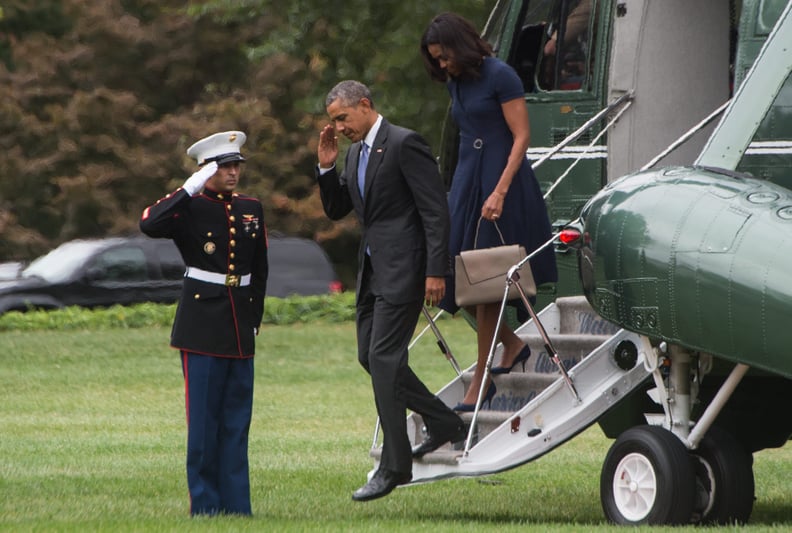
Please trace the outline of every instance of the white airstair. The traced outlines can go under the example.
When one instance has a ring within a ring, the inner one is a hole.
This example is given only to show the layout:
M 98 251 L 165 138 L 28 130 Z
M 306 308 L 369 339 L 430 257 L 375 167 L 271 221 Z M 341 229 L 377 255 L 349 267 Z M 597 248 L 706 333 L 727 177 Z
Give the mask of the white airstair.
M 539 313 L 538 318 L 574 385 L 570 386 L 552 359 L 552 350 L 545 343 L 533 320 L 526 322 L 515 331 L 531 347 L 532 353 L 524 372 L 520 364 L 508 374 L 492 376 L 498 391 L 490 404 L 484 404 L 476 415 L 466 412 L 462 418 L 473 427 L 469 440 L 453 447 L 449 444 L 413 462 L 413 484 L 461 476 L 479 476 L 513 468 L 538 458 L 581 432 L 642 383 L 651 373 L 652 349 L 646 338 L 615 327 L 594 313 L 584 297 L 560 298 Z M 437 393 L 447 405 L 453 406 L 460 401 L 474 369 L 474 364 Z M 413 445 L 421 442 L 426 434 L 420 415 L 413 413 L 408 416 L 408 431 Z M 376 445 L 370 451 L 377 462 L 382 450 Z M 493 366 L 498 364 L 502 347 L 497 346 Z

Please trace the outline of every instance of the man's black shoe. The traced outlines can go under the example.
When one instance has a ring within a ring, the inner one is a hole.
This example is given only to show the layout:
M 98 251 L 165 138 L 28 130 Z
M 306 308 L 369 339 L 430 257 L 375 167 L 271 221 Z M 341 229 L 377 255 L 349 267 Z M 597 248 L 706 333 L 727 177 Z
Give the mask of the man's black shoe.
M 451 432 L 438 435 L 428 434 L 427 438 L 420 444 L 412 448 L 412 458 L 419 458 L 438 449 L 447 442 L 456 442 L 464 439 L 467 435 L 467 428 L 464 424 L 460 424 L 456 429 Z
M 396 487 L 403 484 L 409 483 L 412 478 L 411 473 L 398 473 L 383 469 L 379 469 L 366 484 L 353 493 L 352 499 L 356 501 L 367 501 L 386 496 Z

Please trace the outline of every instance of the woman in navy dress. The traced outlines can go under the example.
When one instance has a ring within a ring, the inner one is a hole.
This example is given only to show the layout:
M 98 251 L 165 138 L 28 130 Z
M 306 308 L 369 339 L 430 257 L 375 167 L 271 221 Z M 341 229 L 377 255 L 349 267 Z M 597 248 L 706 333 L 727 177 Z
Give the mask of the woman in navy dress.
M 497 229 L 502 233 L 505 244 L 522 244 L 529 253 L 551 238 L 551 228 L 541 190 L 525 155 L 531 138 L 522 82 L 512 67 L 492 55 L 492 47 L 483 40 L 470 22 L 454 13 L 443 13 L 433 19 L 422 37 L 421 50 L 428 73 L 434 80 L 446 82 L 452 101 L 452 115 L 460 133 L 459 156 L 448 198 L 451 218 L 450 255 L 454 257 L 464 250 L 503 245 Z M 466 309 L 476 319 L 478 338 L 478 361 L 471 384 L 457 410 L 472 411 L 475 406 L 500 308 L 499 303 L 479 305 Z M 507 373 L 520 363 L 524 365 L 530 354 L 529 348 L 504 322 L 497 338 L 504 345 L 500 366 L 491 369 L 492 374 Z M 536 284 L 558 281 L 553 247 L 548 247 L 529 261 Z M 446 294 L 439 306 L 453 314 L 459 309 L 455 302 L 453 276 L 447 284 Z M 496 392 L 494 383 L 489 383 L 484 401 L 490 401 Z

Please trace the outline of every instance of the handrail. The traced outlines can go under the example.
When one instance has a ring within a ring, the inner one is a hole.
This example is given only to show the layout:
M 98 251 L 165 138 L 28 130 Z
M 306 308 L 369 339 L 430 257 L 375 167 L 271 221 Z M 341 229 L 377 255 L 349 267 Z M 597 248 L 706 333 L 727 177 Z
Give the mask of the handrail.
M 512 284 L 516 282 L 516 288 L 522 301 L 529 313 L 537 330 L 542 338 L 548 355 L 557 366 L 567 386 L 570 390 L 577 404 L 581 403 L 581 399 L 572 380 L 569 375 L 565 366 L 559 357 L 546 331 L 535 312 L 524 290 L 519 283 L 519 275 L 518 270 L 540 251 L 552 244 L 560 233 L 555 233 L 550 239 L 509 269 L 505 279 L 504 290 L 500 305 L 495 331 L 499 331 L 504 318 L 505 310 L 509 296 L 509 290 Z M 497 344 L 497 335 L 494 335 L 489 350 L 482 379 L 464 447 L 463 455 L 467 457 L 472 446 L 482 402 L 485 394 L 485 385 L 490 377 L 492 365 Z
M 664 150 L 643 166 L 640 171 L 648 170 L 656 164 L 667 155 L 685 142 L 696 133 L 724 111 L 728 106 L 731 100 L 728 100 L 700 122 L 694 126 L 673 142 Z
M 792 70 L 789 48 L 792 37 L 792 2 L 788 2 L 740 85 L 736 90 L 728 108 L 699 155 L 694 162 L 694 166 L 715 167 L 731 170 L 736 169 L 759 126 L 781 91 Z
M 608 123 L 592 140 L 579 155 L 569 166 L 563 174 L 557 178 L 555 182 L 551 185 L 542 197 L 546 200 L 555 189 L 569 174 L 572 170 L 588 153 L 590 148 L 616 123 L 622 115 L 631 106 L 632 102 L 628 101 Z
M 576 130 L 570 134 L 558 144 L 549 152 L 540 158 L 531 165 L 534 170 L 568 145 L 573 142 L 600 120 L 604 116 L 623 103 L 633 98 L 633 91 L 628 91 L 622 95 L 587 121 Z

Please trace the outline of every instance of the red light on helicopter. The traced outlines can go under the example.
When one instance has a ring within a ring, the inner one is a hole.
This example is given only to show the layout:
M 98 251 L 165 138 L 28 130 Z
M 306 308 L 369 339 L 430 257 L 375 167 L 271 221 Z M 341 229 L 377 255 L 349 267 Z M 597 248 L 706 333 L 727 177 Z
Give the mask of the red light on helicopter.
M 566 245 L 570 245 L 573 244 L 581 239 L 582 234 L 579 230 L 572 228 L 566 228 L 559 233 L 558 237 L 561 242 Z

